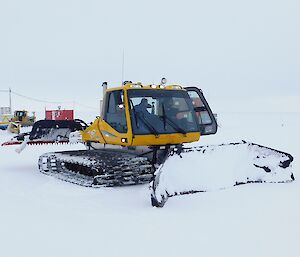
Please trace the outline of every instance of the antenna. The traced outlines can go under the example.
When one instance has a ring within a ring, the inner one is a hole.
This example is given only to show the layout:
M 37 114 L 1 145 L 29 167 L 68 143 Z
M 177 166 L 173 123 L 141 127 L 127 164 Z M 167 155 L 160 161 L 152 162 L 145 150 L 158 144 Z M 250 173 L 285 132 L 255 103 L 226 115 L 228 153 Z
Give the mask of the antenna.
M 125 51 L 123 48 L 122 59 L 122 78 L 121 85 L 123 85 L 124 79 L 124 71 L 125 67 L 124 69 L 125 57 Z
M 12 114 L 12 106 L 11 93 L 11 88 L 9 88 L 9 102 L 10 114 Z

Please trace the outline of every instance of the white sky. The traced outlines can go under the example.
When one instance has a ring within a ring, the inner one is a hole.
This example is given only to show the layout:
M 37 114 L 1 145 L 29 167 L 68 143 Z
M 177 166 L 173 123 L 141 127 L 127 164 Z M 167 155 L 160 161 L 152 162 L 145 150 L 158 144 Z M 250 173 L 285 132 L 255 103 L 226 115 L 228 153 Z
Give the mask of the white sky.
M 259 0 L 243 1 L 239 0 L 183 1 L 152 1 L 50 0 L 0 0 L 0 90 L 10 87 L 16 92 L 41 99 L 57 101 L 76 101 L 91 106 L 97 107 L 101 92 L 99 87 L 102 81 L 108 81 L 110 86 L 119 86 L 122 78 L 122 53 L 125 49 L 125 80 L 140 81 L 146 83 L 159 82 L 164 75 L 170 83 L 201 87 L 215 111 L 300 111 L 300 33 L 300 0 Z M 13 101 L 14 107 L 24 107 L 38 110 L 43 109 L 45 105 L 14 97 Z M 0 106 L 8 105 L 7 95 L 0 93 Z

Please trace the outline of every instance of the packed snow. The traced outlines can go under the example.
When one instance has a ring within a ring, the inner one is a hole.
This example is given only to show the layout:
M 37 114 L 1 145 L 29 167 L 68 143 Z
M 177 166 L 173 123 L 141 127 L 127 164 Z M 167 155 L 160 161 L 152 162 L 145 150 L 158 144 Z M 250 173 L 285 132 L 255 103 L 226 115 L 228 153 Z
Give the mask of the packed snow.
M 208 257 L 223 256 L 290 257 L 299 255 L 300 207 L 299 203 L 300 185 L 298 178 L 300 174 L 300 155 L 298 135 L 300 128 L 300 113 L 220 113 L 218 116 L 220 128 L 216 135 L 201 138 L 200 142 L 191 145 L 219 144 L 244 140 L 261 144 L 290 153 L 295 157 L 293 164 L 294 182 L 282 184 L 250 184 L 207 192 L 170 198 L 162 209 L 151 207 L 149 185 L 132 186 L 113 188 L 85 188 L 58 180 L 40 173 L 37 166 L 38 158 L 43 153 L 55 151 L 85 149 L 82 144 L 29 146 L 20 154 L 15 153 L 16 146 L 0 147 L 0 201 L 1 205 L 0 220 L 0 256 L 10 257 L 21 256 L 66 256 L 149 257 L 156 256 L 161 257 L 204 256 Z M 180 161 L 176 162 L 177 169 L 186 171 L 187 176 L 195 174 L 202 162 L 192 159 L 183 168 Z M 229 156 L 227 155 L 214 163 L 213 167 L 221 171 Z M 12 135 L 5 131 L 0 131 L 0 143 L 8 140 Z M 224 181 L 217 177 L 218 184 L 227 180 L 225 176 Z

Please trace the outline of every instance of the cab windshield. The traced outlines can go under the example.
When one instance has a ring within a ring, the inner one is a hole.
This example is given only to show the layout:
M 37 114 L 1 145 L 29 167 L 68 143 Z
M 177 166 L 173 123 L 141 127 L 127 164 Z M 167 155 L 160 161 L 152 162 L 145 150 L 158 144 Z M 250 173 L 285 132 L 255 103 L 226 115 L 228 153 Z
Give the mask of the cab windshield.
M 134 134 L 139 135 L 152 134 L 156 135 L 163 134 L 178 133 L 185 134 L 189 132 L 198 132 L 199 130 L 192 102 L 187 92 L 182 90 L 163 90 L 155 89 L 151 90 L 147 89 L 132 89 L 127 91 L 130 107 L 130 113 L 132 129 Z

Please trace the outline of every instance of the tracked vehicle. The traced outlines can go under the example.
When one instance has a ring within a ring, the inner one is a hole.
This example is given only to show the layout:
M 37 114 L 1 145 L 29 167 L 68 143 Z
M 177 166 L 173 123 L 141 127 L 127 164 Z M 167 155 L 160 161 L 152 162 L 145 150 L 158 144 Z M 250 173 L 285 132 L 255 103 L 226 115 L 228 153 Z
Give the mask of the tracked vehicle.
M 87 151 L 75 151 L 45 154 L 40 157 L 39 164 L 40 171 L 68 181 L 86 186 L 108 186 L 144 183 L 152 180 L 155 169 L 162 163 L 172 149 L 181 148 L 183 143 L 188 143 L 198 141 L 201 135 L 207 135 L 217 133 L 217 124 L 213 114 L 205 99 L 201 90 L 195 87 L 184 88 L 178 85 L 143 85 L 139 83 L 126 82 L 122 87 L 107 89 L 104 83 L 105 96 L 102 103 L 102 114 L 88 128 L 81 133 L 81 139 L 87 146 Z
M 70 133 L 72 136 L 72 133 L 82 131 L 88 127 L 88 126 L 84 121 L 77 119 L 73 120 L 40 120 L 34 123 L 32 128 L 30 132 L 21 133 L 15 136 L 8 141 L 1 144 L 3 146 L 17 145 L 21 145 L 19 151 L 22 151 L 26 145 L 39 145 L 43 144 L 66 143 L 70 143 Z
M 198 152 L 202 155 L 209 150 L 185 148 L 184 144 L 198 141 L 201 136 L 216 134 L 218 128 L 216 120 L 201 90 L 196 87 L 183 87 L 179 85 L 167 85 L 163 79 L 160 85 L 143 85 L 139 83 L 126 82 L 123 86 L 107 89 L 107 84 L 103 83 L 104 98 L 102 102 L 102 108 L 101 115 L 91 125 L 81 132 L 76 132 L 80 141 L 86 145 L 87 150 L 81 151 L 71 151 L 47 153 L 39 157 L 39 170 L 43 173 L 70 182 L 84 186 L 92 187 L 109 186 L 117 186 L 146 183 L 153 180 L 152 204 L 156 206 L 162 206 L 168 196 L 184 193 L 198 191 L 193 189 L 170 193 L 161 193 L 164 189 L 160 180 L 163 164 L 174 155 L 185 156 L 190 152 Z M 255 149 L 250 145 L 243 147 L 253 158 L 246 164 L 264 173 L 278 174 L 278 167 L 286 169 L 294 159 L 291 155 L 255 144 Z M 236 147 L 217 147 L 226 151 L 231 151 L 233 155 L 238 155 L 241 143 L 235 143 Z M 266 155 L 277 156 L 278 162 L 266 163 L 261 164 L 257 159 L 264 159 Z M 254 177 L 239 182 L 244 183 L 256 182 Z M 289 180 L 293 180 L 293 174 L 289 174 Z M 275 182 L 286 182 L 286 178 Z M 159 187 L 159 194 L 155 191 Z M 260 178 L 257 182 L 263 182 Z

